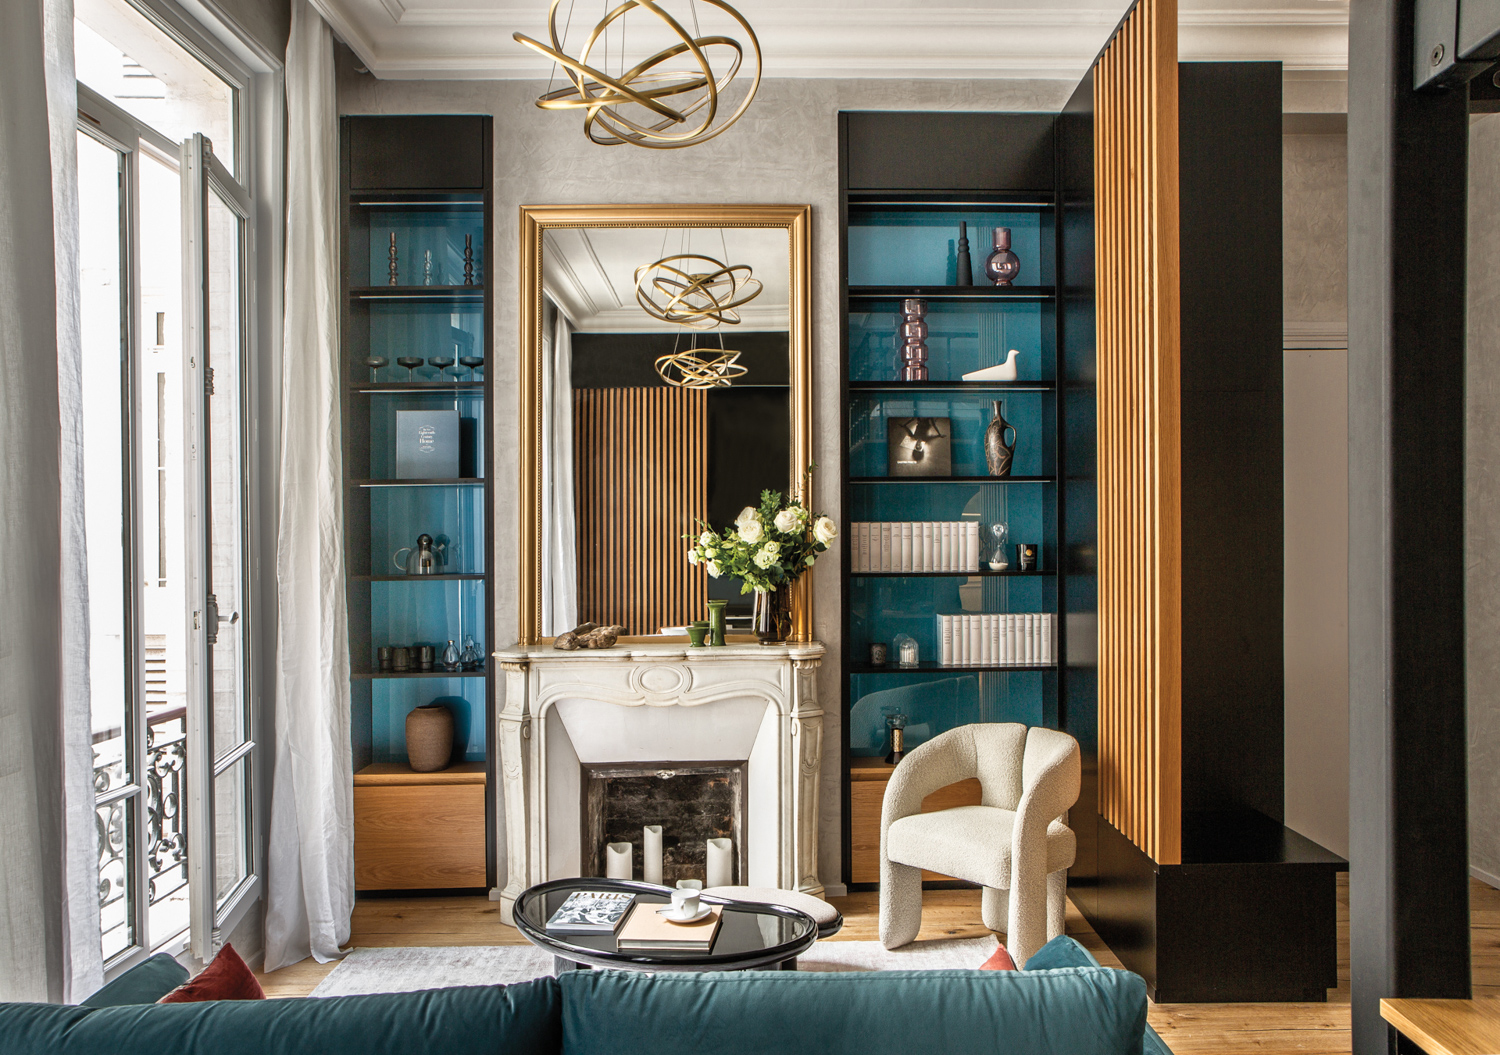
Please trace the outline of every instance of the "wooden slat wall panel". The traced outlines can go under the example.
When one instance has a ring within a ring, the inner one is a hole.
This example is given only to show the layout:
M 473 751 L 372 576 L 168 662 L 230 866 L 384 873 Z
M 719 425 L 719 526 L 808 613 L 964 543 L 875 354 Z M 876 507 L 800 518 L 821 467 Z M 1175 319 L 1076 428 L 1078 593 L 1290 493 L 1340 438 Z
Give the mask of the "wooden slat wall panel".
M 1101 814 L 1159 864 L 1180 863 L 1181 815 L 1181 553 L 1180 516 L 1177 0 L 1139 0 L 1095 65 L 1095 142 L 1099 488 L 1099 807 Z
M 654 388 L 576 389 L 574 398 L 580 619 L 626 626 L 628 634 L 655 634 L 661 626 L 680 625 L 706 616 L 706 572 L 687 563 L 685 534 L 707 517 L 707 392 L 655 386 Z

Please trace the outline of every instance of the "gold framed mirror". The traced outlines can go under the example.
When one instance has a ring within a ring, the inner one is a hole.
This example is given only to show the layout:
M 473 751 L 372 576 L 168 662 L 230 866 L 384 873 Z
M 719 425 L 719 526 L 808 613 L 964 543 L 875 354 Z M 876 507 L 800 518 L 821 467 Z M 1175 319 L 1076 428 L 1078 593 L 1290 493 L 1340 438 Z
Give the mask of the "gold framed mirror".
M 723 527 L 740 507 L 759 503 L 761 486 L 797 494 L 811 508 L 810 229 L 810 205 L 525 205 L 520 210 L 519 545 L 519 641 L 526 646 L 560 634 L 581 618 L 620 623 L 630 637 L 657 637 L 700 615 L 706 597 L 738 594 L 738 584 L 709 580 L 686 561 L 686 535 L 702 520 Z M 811 576 L 803 574 L 792 591 L 792 641 L 811 641 Z

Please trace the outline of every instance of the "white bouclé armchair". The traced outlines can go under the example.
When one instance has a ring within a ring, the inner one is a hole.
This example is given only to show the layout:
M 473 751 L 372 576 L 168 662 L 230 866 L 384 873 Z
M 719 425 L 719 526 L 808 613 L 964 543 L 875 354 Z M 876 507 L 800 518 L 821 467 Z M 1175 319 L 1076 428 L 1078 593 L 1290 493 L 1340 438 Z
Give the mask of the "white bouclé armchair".
M 1079 744 L 1065 732 L 1010 723 L 964 725 L 939 735 L 910 751 L 893 771 L 883 799 L 881 835 L 880 940 L 890 950 L 914 941 L 921 924 L 921 870 L 925 869 L 982 885 L 982 922 L 992 930 L 1005 932 L 1007 948 L 1018 966 L 1064 928 L 1067 868 L 1073 864 L 1077 840 L 1062 818 L 1079 796 L 1081 768 Z M 981 805 L 921 813 L 922 800 L 939 788 L 974 777 L 981 784 Z

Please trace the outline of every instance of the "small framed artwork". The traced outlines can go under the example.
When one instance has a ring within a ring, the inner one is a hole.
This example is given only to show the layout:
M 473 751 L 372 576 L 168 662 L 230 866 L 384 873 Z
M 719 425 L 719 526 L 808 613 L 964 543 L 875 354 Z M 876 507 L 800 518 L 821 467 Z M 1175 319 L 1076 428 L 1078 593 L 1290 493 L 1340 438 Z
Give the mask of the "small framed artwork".
M 951 420 L 946 417 L 887 418 L 888 475 L 894 477 L 947 477 L 952 475 L 952 439 Z

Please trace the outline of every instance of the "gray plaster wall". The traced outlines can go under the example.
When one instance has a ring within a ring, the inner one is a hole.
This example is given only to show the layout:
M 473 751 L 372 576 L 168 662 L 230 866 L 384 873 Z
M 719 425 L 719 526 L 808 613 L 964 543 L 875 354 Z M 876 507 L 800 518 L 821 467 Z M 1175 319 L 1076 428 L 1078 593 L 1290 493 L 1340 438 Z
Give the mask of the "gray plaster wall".
M 814 506 L 838 519 L 838 472 L 842 448 L 838 399 L 839 325 L 837 114 L 842 110 L 1058 111 L 1075 87 L 1070 81 L 930 81 L 798 79 L 767 79 L 746 116 L 725 135 L 692 149 L 664 151 L 593 145 L 584 138 L 580 116 L 540 112 L 533 103 L 546 84 L 520 81 L 386 81 L 355 72 L 350 53 L 341 50 L 338 105 L 344 114 L 478 113 L 494 115 L 496 221 L 489 275 L 495 288 L 494 374 L 498 392 L 514 392 L 517 379 L 518 270 L 518 207 L 524 204 L 757 203 L 809 204 L 813 207 L 812 308 L 813 408 L 816 462 Z M 825 884 L 838 884 L 841 870 L 839 747 L 843 735 L 839 707 L 840 604 L 838 553 L 832 550 L 814 567 L 814 631 L 829 650 L 818 682 L 825 711 L 824 756 L 820 797 L 820 875 Z M 501 502 L 495 514 L 497 647 L 516 639 L 517 581 L 514 556 L 518 527 L 513 504 Z M 516 480 L 518 436 L 512 407 L 497 405 L 493 467 L 500 485 Z
M 1283 137 L 1284 315 L 1288 347 L 1284 354 L 1285 586 L 1285 824 L 1343 856 L 1348 854 L 1347 435 L 1347 349 L 1346 136 L 1292 134 Z
M 1493 886 L 1500 886 L 1500 114 L 1474 118 L 1470 128 L 1468 261 L 1468 337 L 1466 383 L 1466 601 L 1470 858 L 1472 874 Z

